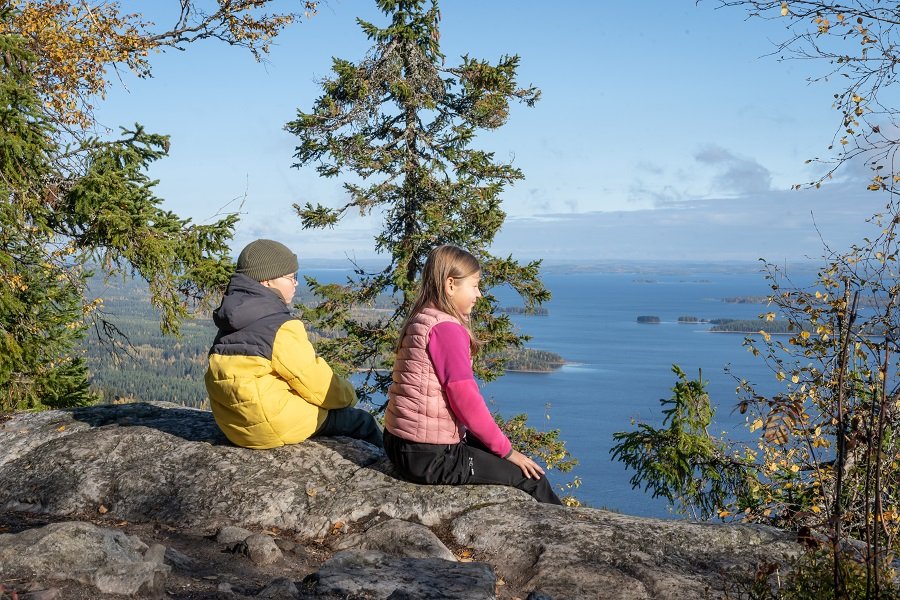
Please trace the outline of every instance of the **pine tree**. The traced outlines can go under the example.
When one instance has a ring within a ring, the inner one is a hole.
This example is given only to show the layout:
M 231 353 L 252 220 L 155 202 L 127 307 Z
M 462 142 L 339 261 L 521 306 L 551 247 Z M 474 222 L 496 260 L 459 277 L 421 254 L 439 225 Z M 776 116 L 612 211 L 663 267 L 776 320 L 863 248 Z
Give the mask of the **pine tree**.
M 301 111 L 285 128 L 299 137 L 295 167 L 315 164 L 321 177 L 354 176 L 343 186 L 349 197 L 344 205 L 334 209 L 310 203 L 296 207 L 304 228 L 334 227 L 348 210 L 383 216 L 383 228 L 375 239 L 375 250 L 389 257 L 389 266 L 372 274 L 359 269 L 346 285 L 322 285 L 311 279 L 311 288 L 324 299 L 318 306 L 304 310 L 314 327 L 337 334 L 317 347 L 330 361 L 347 369 L 370 366 L 362 394 L 386 390 L 390 376 L 375 369 L 389 368 L 399 326 L 407 314 L 426 255 L 435 246 L 448 243 L 464 247 L 478 257 L 484 269 L 482 281 L 486 289 L 506 283 L 517 291 L 529 307 L 544 302 L 550 295 L 538 278 L 539 260 L 522 265 L 511 257 L 493 257 L 488 251 L 505 218 L 500 196 L 506 186 L 524 177 L 521 170 L 497 160 L 492 153 L 471 147 L 478 132 L 500 128 L 507 120 L 512 100 L 532 106 L 540 96 L 535 87 L 519 88 L 515 80 L 519 57 L 504 56 L 495 64 L 463 56 L 458 67 L 446 67 L 439 43 L 439 9 L 434 1 L 428 7 L 423 0 L 377 0 L 378 8 L 392 20 L 385 28 L 358 19 L 364 34 L 374 43 L 368 55 L 358 63 L 334 58 L 332 76 L 323 82 L 323 93 L 309 113 Z M 507 315 L 495 315 L 496 299 L 488 292 L 473 316 L 477 334 L 486 342 L 482 356 L 506 347 L 521 345 L 524 338 L 515 334 Z M 366 306 L 385 294 L 395 297 L 396 308 L 388 317 L 378 318 L 351 313 L 351 307 Z M 502 363 L 476 362 L 477 375 L 489 379 L 502 373 Z

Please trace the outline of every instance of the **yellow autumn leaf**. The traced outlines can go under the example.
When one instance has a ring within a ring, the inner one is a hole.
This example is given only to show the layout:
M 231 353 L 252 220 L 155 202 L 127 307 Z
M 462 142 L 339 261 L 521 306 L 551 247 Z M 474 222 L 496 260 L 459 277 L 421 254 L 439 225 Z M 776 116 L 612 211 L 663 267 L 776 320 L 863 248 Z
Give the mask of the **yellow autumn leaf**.
M 788 6 L 787 2 L 782 2 L 781 7 L 781 16 L 787 16 L 789 12 Z
M 758 333 L 763 337 L 766 342 L 768 342 L 771 340 L 771 336 L 766 331 L 762 330 L 761 329 Z
M 786 377 L 785 373 L 781 371 L 778 371 L 775 376 L 778 381 L 784 381 Z
M 813 513 L 818 514 L 821 512 L 821 508 L 819 506 L 815 505 L 813 505 L 810 509 Z
M 763 426 L 763 422 L 761 418 L 757 418 L 750 426 L 749 428 L 751 432 L 755 431 L 759 429 Z
M 731 514 L 728 510 L 722 509 L 724 510 L 720 510 L 718 514 L 719 518 L 723 518 L 727 517 Z
M 799 376 L 797 375 L 793 375 L 791 378 L 792 383 L 796 384 L 799 383 Z

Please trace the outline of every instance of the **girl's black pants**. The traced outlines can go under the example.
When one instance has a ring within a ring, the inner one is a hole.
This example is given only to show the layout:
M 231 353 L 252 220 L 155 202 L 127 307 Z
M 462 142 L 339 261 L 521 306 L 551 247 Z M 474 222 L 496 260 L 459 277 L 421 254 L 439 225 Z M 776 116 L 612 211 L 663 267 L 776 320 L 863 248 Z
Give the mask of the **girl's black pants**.
M 492 453 L 469 431 L 464 441 L 456 444 L 427 444 L 410 442 L 392 434 L 385 429 L 383 435 L 385 452 L 401 476 L 411 482 L 422 484 L 476 485 L 481 484 L 505 485 L 515 487 L 528 493 L 539 502 L 561 505 L 561 501 L 554 492 L 546 476 L 536 479 L 527 479 L 518 466 Z

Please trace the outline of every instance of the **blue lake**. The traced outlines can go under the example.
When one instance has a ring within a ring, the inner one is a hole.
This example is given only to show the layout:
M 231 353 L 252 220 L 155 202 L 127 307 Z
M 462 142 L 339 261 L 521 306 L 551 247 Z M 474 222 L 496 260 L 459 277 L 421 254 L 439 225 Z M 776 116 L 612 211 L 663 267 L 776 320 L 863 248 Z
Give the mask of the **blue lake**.
M 773 373 L 743 346 L 743 334 L 710 333 L 708 323 L 680 324 L 678 316 L 694 316 L 703 319 L 728 318 L 753 319 L 766 310 L 765 305 L 726 303 L 723 299 L 736 296 L 764 296 L 770 291 L 766 279 L 753 268 L 743 267 L 732 273 L 719 267 L 706 273 L 697 268 L 675 272 L 547 272 L 541 277 L 553 295 L 547 316 L 512 316 L 520 331 L 533 337 L 527 346 L 559 353 L 570 363 L 553 373 L 510 373 L 481 387 L 489 406 L 507 417 L 524 412 L 529 415 L 529 423 L 541 429 L 559 429 L 567 447 L 580 462 L 571 473 L 549 472 L 553 484 L 565 483 L 577 474 L 583 482 L 576 495 L 591 506 L 605 507 L 636 515 L 664 517 L 670 515 L 665 502 L 630 486 L 631 472 L 609 458 L 613 432 L 630 430 L 632 418 L 657 423 L 661 420 L 659 399 L 669 397 L 676 379 L 670 368 L 676 363 L 693 379 L 700 369 L 717 412 L 712 433 L 746 439 L 745 417 L 736 411 L 736 380 L 725 371 L 729 365 L 734 375 L 756 383 L 762 392 L 778 389 Z M 521 305 L 513 294 L 499 290 L 500 305 Z M 659 316 L 660 324 L 638 324 L 639 315 Z M 340 280 L 336 272 L 316 272 L 323 279 Z

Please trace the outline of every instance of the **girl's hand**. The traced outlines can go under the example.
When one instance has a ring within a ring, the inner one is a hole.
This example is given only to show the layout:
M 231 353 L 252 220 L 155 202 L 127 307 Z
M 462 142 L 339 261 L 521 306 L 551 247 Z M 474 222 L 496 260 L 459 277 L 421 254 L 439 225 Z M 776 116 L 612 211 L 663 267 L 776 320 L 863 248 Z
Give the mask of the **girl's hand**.
M 529 457 L 513 449 L 512 452 L 506 459 L 519 467 L 527 479 L 539 479 L 544 473 L 543 469 L 533 460 Z

